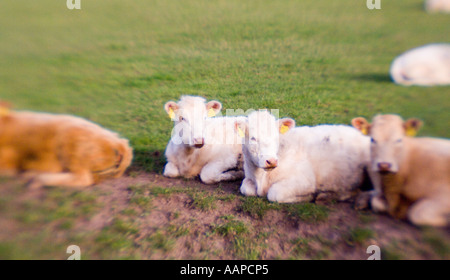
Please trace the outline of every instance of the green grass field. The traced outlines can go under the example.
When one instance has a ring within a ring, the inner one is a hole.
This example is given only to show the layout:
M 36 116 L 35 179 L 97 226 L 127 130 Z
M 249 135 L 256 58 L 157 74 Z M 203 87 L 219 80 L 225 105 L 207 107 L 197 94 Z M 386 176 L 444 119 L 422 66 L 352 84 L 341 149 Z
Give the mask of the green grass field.
M 301 1 L 122 1 L 111 0 L 107 3 L 82 1 L 82 10 L 68 10 L 64 1 L 38 1 L 5 1 L 0 7 L 0 97 L 12 102 L 16 108 L 76 114 L 88 118 L 129 137 L 137 150 L 163 150 L 169 138 L 170 120 L 166 117 L 162 108 L 165 101 L 178 99 L 181 94 L 199 95 L 220 100 L 226 109 L 272 108 L 280 110 L 280 115 L 293 117 L 299 124 L 312 125 L 322 123 L 349 123 L 353 117 L 362 115 L 369 118 L 378 113 L 397 113 L 405 117 L 419 117 L 425 121 L 423 134 L 449 138 L 450 102 L 448 87 L 423 88 L 398 86 L 390 82 L 388 72 L 391 61 L 398 55 L 410 48 L 433 42 L 449 42 L 450 18 L 446 15 L 427 15 L 421 7 L 422 0 L 383 1 L 382 10 L 368 10 L 363 0 L 334 1 L 321 0 Z
M 68 10 L 65 0 L 24 1 L 1 1 L 0 6 L 0 99 L 10 101 L 16 109 L 75 114 L 90 119 L 129 138 L 135 151 L 135 165 L 139 172 L 161 173 L 164 162 L 163 152 L 169 139 L 172 124 L 162 108 L 167 100 L 177 100 L 182 94 L 197 95 L 221 101 L 225 109 L 271 108 L 280 110 L 280 116 L 293 117 L 299 125 L 313 125 L 323 123 L 349 123 L 356 115 L 370 118 L 377 113 L 397 113 L 405 118 L 417 117 L 425 121 L 420 135 L 450 138 L 450 87 L 405 87 L 392 84 L 389 75 L 390 62 L 398 55 L 411 48 L 434 42 L 450 42 L 450 16 L 442 14 L 429 15 L 423 11 L 422 0 L 382 1 L 382 10 L 368 10 L 365 0 L 330 1 L 326 0 L 257 0 L 240 1 L 234 0 L 156 1 L 138 0 L 81 1 L 82 10 Z M 108 192 L 95 190 L 83 195 L 67 191 L 51 190 L 43 205 L 9 204 L 18 193 L 13 190 L 0 200 L 0 218 L 9 217 L 34 228 L 41 224 L 50 232 L 54 225 L 59 230 L 72 229 L 77 217 L 87 217 L 99 207 L 90 197 L 107 196 Z M 136 235 L 135 229 L 127 227 L 128 218 L 146 211 L 126 208 L 125 222 L 112 222 L 88 242 L 96 246 L 89 256 L 103 259 L 102 244 L 118 254 L 112 258 L 144 258 L 147 251 L 127 251 L 128 241 Z M 63 250 L 60 256 L 32 244 L 51 242 L 45 230 L 31 239 L 20 235 L 12 245 L 0 242 L 0 258 L 60 258 L 65 256 L 63 239 L 55 250 Z M 146 237 L 148 249 L 163 251 L 172 244 L 167 242 L 165 232 L 154 231 Z M 261 258 L 260 254 L 238 246 L 243 240 L 236 238 L 229 242 L 236 247 L 234 258 Z M 217 220 L 218 225 L 207 232 L 215 236 L 228 235 L 229 230 L 225 225 L 237 220 L 229 217 Z M 372 239 L 373 234 L 357 227 L 349 232 L 354 241 L 361 235 Z M 296 238 L 290 246 L 306 245 L 299 252 L 320 242 Z M 116 244 L 111 236 L 118 232 L 127 237 Z M 62 208 L 62 216 L 48 216 L 47 212 Z M 67 200 L 87 206 L 75 211 Z M 78 241 L 91 235 L 84 232 L 73 237 Z M 215 254 L 195 255 L 195 258 L 216 258 Z M 241 231 L 243 220 L 230 224 Z M 29 252 L 21 249 L 26 244 L 34 249 Z M 196 194 L 192 194 L 185 199 L 196 201 Z M 246 206 L 246 202 L 235 201 L 241 208 Z M 284 209 L 287 217 L 295 210 Z M 140 202 L 146 204 L 145 197 L 137 197 Z M 166 258 L 163 253 L 152 258 Z M 52 195 L 59 198 L 52 202 Z M 262 205 L 274 211 L 272 206 Z

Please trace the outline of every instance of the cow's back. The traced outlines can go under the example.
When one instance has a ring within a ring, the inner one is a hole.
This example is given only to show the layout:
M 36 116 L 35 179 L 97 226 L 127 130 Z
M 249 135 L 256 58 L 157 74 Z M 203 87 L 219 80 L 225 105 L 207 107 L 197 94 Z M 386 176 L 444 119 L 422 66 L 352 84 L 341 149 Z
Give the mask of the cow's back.
M 424 46 L 418 47 L 410 50 L 398 56 L 392 63 L 390 71 L 391 76 L 396 83 L 407 85 L 422 85 L 427 86 L 438 85 L 442 85 L 450 83 L 450 44 L 430 44 Z
M 119 138 L 117 134 L 101 127 L 96 124 L 75 116 L 28 112 L 15 112 L 2 119 L 2 128 L 0 132 L 0 149 L 8 149 L 14 151 L 18 169 L 51 172 L 71 171 L 75 172 L 86 169 L 102 172 L 120 165 L 122 159 L 129 159 L 131 152 L 127 140 Z M 121 151 L 126 151 L 122 156 Z
M 407 155 L 402 163 L 400 167 L 399 176 L 404 176 L 405 185 L 403 191 L 406 196 L 412 200 L 416 200 L 426 196 L 430 196 L 436 193 L 446 192 L 450 195 L 450 141 L 442 139 L 428 138 L 406 138 L 405 141 Z
M 363 180 L 363 170 L 368 164 L 370 160 L 369 149 L 370 143 L 370 139 L 349 126 L 339 125 L 321 125 L 313 127 L 298 127 L 289 132 L 281 138 L 281 145 L 284 146 L 280 161 L 285 157 L 296 157 L 297 162 L 308 161 L 316 177 L 316 185 L 319 190 L 336 191 L 355 188 L 361 184 Z

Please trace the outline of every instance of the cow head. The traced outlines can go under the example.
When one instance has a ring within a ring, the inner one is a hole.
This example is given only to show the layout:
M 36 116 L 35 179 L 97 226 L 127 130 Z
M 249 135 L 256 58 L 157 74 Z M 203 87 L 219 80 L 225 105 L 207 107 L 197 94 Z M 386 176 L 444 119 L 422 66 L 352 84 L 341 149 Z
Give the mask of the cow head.
M 274 116 L 265 110 L 262 110 L 251 113 L 248 117 L 246 121 L 236 121 L 235 128 L 244 140 L 243 149 L 247 160 L 250 160 L 254 166 L 268 170 L 276 168 L 278 163 L 279 137 L 280 133 L 284 133 L 295 126 L 295 122 L 293 119 L 285 118 L 276 120 Z
M 174 128 L 172 136 L 177 138 L 182 143 L 191 147 L 200 148 L 205 144 L 205 131 L 206 121 L 208 117 L 212 117 L 219 113 L 220 113 L 222 106 L 220 102 L 216 101 L 211 101 L 206 103 L 205 99 L 201 97 L 188 96 L 184 96 L 177 102 L 169 101 L 164 106 L 165 110 L 174 123 Z
M 415 135 L 422 125 L 422 121 L 414 118 L 405 121 L 400 117 L 396 115 L 378 115 L 373 118 L 372 125 L 366 119 L 359 117 L 352 120 L 352 125 L 363 133 L 363 134 L 371 136 L 371 157 L 372 169 L 377 172 L 386 173 L 396 173 L 399 169 L 399 165 L 405 154 L 403 141 L 405 137 L 411 137 Z

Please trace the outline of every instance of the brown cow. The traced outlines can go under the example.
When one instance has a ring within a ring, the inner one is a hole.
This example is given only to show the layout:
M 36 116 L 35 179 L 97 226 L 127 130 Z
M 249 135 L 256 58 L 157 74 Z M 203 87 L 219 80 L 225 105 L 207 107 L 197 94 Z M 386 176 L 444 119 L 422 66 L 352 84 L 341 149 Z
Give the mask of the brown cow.
M 99 182 L 107 178 L 117 178 L 121 176 L 132 161 L 132 151 L 126 139 L 119 138 L 117 134 L 84 119 L 67 115 L 58 115 L 43 113 L 10 111 L 3 102 L 0 106 L 0 174 L 12 176 L 20 175 L 31 180 L 29 186 L 33 188 L 44 186 L 54 186 L 85 187 Z
M 422 137 L 412 138 L 423 123 L 417 119 L 410 119 L 405 122 L 402 118 L 396 115 L 378 115 L 373 118 L 373 123 L 369 124 L 364 118 L 356 118 L 352 120 L 352 125 L 363 133 L 371 136 L 371 169 L 381 174 L 381 190 L 382 194 L 372 199 L 374 210 L 379 211 L 385 210 L 391 215 L 398 218 L 407 218 L 415 225 L 446 226 L 450 221 L 450 140 Z M 379 203 L 385 199 L 385 206 Z

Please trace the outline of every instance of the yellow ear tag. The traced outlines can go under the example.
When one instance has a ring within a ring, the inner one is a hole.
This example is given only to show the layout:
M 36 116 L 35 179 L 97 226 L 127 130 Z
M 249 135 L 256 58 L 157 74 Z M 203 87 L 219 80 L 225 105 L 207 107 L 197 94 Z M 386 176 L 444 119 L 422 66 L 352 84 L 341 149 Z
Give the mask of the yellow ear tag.
M 283 134 L 284 134 L 289 131 L 289 127 L 285 125 L 282 125 L 280 128 L 280 133 Z
M 212 117 L 216 116 L 216 113 L 215 112 L 211 107 L 208 111 L 208 117 Z
M 173 121 L 175 118 L 175 114 L 172 108 L 170 108 L 169 111 L 168 116 L 169 114 L 169 116 Z
M 362 127 L 364 128 L 361 128 L 361 133 L 365 135 L 368 135 L 368 131 L 366 127 Z
M 412 137 L 416 136 L 417 132 L 417 130 L 413 128 L 407 128 L 405 133 L 406 135 L 407 136 Z
M 0 106 L 0 116 L 2 117 L 7 116 L 11 113 L 10 112 L 9 108 Z
M 238 128 L 238 135 L 242 138 L 246 137 L 245 136 L 245 135 L 241 128 L 239 126 Z

